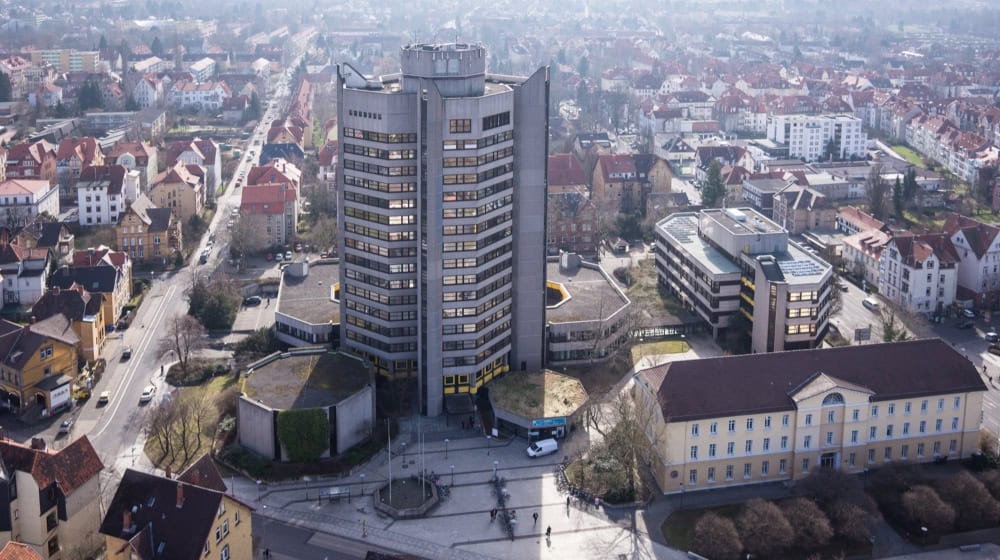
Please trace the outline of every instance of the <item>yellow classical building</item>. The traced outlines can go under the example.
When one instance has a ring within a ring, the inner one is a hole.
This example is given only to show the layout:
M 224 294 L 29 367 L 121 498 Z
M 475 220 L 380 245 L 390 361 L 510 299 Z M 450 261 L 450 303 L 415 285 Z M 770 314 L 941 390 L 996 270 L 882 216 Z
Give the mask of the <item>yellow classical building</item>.
M 664 494 L 802 478 L 817 468 L 828 467 L 855 474 L 894 461 L 925 462 L 969 457 L 978 447 L 983 394 L 987 389 L 974 365 L 939 338 L 904 342 L 679 361 L 644 370 L 636 375 L 632 395 L 648 420 L 646 434 L 652 444 L 652 470 Z

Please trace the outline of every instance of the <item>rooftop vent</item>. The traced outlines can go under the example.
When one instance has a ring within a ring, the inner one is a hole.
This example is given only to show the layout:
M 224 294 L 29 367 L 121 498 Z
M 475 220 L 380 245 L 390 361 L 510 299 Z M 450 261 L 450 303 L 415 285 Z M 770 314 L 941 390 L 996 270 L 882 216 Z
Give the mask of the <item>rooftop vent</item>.
M 729 217 L 738 222 L 745 222 L 747 217 L 745 213 L 737 209 L 733 208 L 728 208 L 724 211 Z

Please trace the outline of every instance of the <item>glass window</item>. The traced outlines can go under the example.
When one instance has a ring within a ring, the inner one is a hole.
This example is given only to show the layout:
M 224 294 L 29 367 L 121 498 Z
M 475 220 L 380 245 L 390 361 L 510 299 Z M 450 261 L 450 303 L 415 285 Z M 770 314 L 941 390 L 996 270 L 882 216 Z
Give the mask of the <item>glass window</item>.
M 753 418 L 747 418 L 746 421 L 746 429 L 749 430 L 753 430 Z
M 854 421 L 858 421 L 859 419 L 859 409 L 853 409 L 852 414 L 852 420 Z
M 826 444 L 831 446 L 834 442 L 834 434 L 831 430 L 826 433 Z
M 782 436 L 781 439 L 780 444 L 780 448 L 783 450 L 787 449 L 788 443 L 788 436 Z
M 715 434 L 717 433 L 717 422 L 712 422 L 710 425 L 710 433 L 714 435 Z
M 733 478 L 733 465 L 727 465 L 725 469 L 725 476 L 726 480 L 732 480 Z
M 857 443 L 858 441 L 858 430 L 852 430 L 851 433 L 850 439 L 851 443 Z
M 887 407 L 887 411 L 889 416 L 893 416 L 895 413 L 895 405 L 894 403 L 890 403 Z
M 889 461 L 891 460 L 892 456 L 892 447 L 885 447 L 884 452 L 884 460 Z
M 908 449 L 909 445 L 905 444 L 901 446 L 901 458 L 904 459 L 908 458 Z
M 785 459 L 780 459 L 779 462 L 779 473 L 784 474 L 787 472 L 787 460 Z
M 709 451 L 708 453 L 709 457 L 715 457 L 716 455 L 716 443 L 715 445 L 714 443 L 709 445 Z
M 728 442 L 727 447 L 727 453 L 728 455 L 732 455 L 734 454 L 735 444 L 734 442 Z
M 835 421 L 835 411 L 830 410 L 832 411 L 828 411 L 827 416 L 827 422 L 830 423 L 834 423 Z
M 871 428 L 870 426 L 869 440 L 873 440 L 877 439 L 877 427 L 873 426 Z
M 804 473 L 808 472 L 809 468 L 810 462 L 809 458 L 803 458 L 802 461 L 802 472 Z
M 953 406 L 953 408 L 957 409 L 960 408 L 961 398 L 962 397 L 954 397 Z
M 875 449 L 869 449 L 868 452 L 868 462 L 872 464 L 875 460 Z
M 926 431 L 926 421 L 920 421 L 918 429 L 919 433 L 925 433 Z
M 689 476 L 688 480 L 689 484 L 693 485 L 697 484 L 697 470 L 692 468 L 689 472 Z
M 784 414 L 782 418 L 782 424 L 785 428 L 789 426 L 790 417 L 788 414 Z
M 904 403 L 904 414 L 910 414 L 911 412 L 911 405 L 912 403 L 908 401 Z
M 812 414 L 806 414 L 805 417 L 805 425 L 812 425 Z
M 939 441 L 935 441 L 933 445 L 933 451 L 934 455 L 938 455 L 940 452 L 940 448 L 941 446 Z
M 873 405 L 871 408 L 871 417 L 874 418 L 878 417 L 879 408 L 878 405 Z
M 752 463 L 745 463 L 744 466 L 744 478 L 748 480 L 751 476 Z
M 715 480 L 715 467 L 709 467 L 707 471 L 707 477 L 706 477 L 708 482 L 714 482 Z
M 942 419 L 937 419 L 935 422 L 935 431 L 938 432 L 942 431 L 943 421 Z
M 730 433 L 735 432 L 735 428 L 736 422 L 734 419 L 730 419 L 728 423 L 728 430 Z
M 753 440 L 746 440 L 745 443 L 745 452 L 749 454 L 750 453 L 752 452 L 752 448 Z
M 770 447 L 770 438 L 764 438 L 762 444 L 762 448 L 765 452 L 769 451 Z
M 769 471 L 769 461 L 766 460 L 761 463 L 761 475 L 764 476 L 768 475 Z
M 771 426 L 771 416 L 769 415 L 764 417 L 764 427 L 766 428 L 770 428 Z
M 698 447 L 696 446 L 691 446 L 690 449 L 690 459 L 697 459 L 698 451 Z
M 803 447 L 807 449 L 811 447 L 811 436 L 807 434 L 804 438 L 803 443 Z
M 887 425 L 886 430 L 886 437 L 889 438 L 893 437 L 893 425 L 889 424 L 891 425 Z
M 699 424 L 696 423 L 691 425 L 691 435 L 695 437 L 699 435 Z
M 848 462 L 850 467 L 855 467 L 856 465 L 856 453 L 853 452 L 849 454 L 849 457 Z

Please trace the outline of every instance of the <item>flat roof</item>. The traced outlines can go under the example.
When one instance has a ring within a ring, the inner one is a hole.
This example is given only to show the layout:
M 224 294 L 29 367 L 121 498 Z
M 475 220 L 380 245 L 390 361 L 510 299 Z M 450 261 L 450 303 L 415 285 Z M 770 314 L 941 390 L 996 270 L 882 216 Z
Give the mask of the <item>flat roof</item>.
M 588 393 L 579 379 L 546 369 L 533 371 L 511 371 L 488 383 L 490 399 L 495 407 L 528 419 L 552 418 L 570 416 L 588 401 Z
M 260 402 L 270 408 L 284 410 L 296 408 L 314 408 L 332 406 L 363 388 L 370 382 L 368 367 L 362 360 L 340 353 L 320 351 L 303 355 L 281 354 L 272 361 L 252 370 L 244 382 L 243 391 L 247 398 Z
M 785 281 L 790 284 L 796 284 L 819 283 L 831 270 L 831 265 L 819 257 L 802 249 L 793 242 L 789 242 L 787 251 L 773 254 L 779 268 L 784 276 Z
M 606 319 L 627 305 L 628 301 L 599 270 L 582 266 L 574 270 L 562 270 L 558 262 L 548 262 L 547 267 L 547 281 L 561 283 L 571 297 L 557 306 L 548 307 L 546 311 L 546 321 L 552 323 L 600 320 Z
M 333 301 L 333 287 L 339 280 L 339 267 L 338 263 L 310 262 L 307 276 L 303 277 L 293 276 L 287 267 L 282 275 L 277 311 L 284 314 L 311 324 L 340 323 L 340 304 Z
M 709 272 L 716 275 L 721 274 L 740 273 L 740 269 L 730 258 L 701 238 L 698 233 L 698 215 L 693 213 L 675 213 L 658 223 L 656 227 L 667 236 L 673 239 L 676 244 L 682 247 Z
M 756 235 L 762 233 L 774 233 L 785 232 L 783 228 L 769 218 L 749 207 L 741 207 L 737 208 L 717 209 L 704 209 L 700 214 L 711 219 L 735 235 Z

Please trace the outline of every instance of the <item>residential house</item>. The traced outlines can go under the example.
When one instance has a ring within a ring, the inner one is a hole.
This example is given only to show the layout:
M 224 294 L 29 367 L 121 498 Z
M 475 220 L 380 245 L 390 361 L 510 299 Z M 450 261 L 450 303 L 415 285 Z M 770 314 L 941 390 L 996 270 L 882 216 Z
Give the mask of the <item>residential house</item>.
M 205 57 L 191 63 L 187 66 L 186 70 L 191 73 L 194 78 L 197 82 L 205 82 L 214 76 L 217 68 L 217 63 L 211 58 Z
M 57 451 L 29 447 L 9 439 L 0 440 L 0 473 L 6 482 L 0 492 L 8 504 L 0 516 L 0 539 L 15 541 L 27 545 L 43 560 L 64 560 L 93 554 L 102 544 L 97 532 L 100 524 L 100 475 L 104 466 L 99 456 L 85 434 Z M 9 544 L 0 553 L 0 558 L 27 560 L 33 557 L 22 555 L 5 557 Z
M 336 173 L 336 166 L 338 155 L 338 140 L 333 140 L 327 142 L 320 150 L 318 154 L 318 163 L 319 169 L 318 176 L 318 180 L 325 183 L 334 182 Z
M 221 150 L 219 146 L 214 140 L 195 137 L 194 140 L 174 142 L 168 146 L 166 154 L 166 166 L 173 167 L 179 163 L 202 166 L 207 170 L 207 200 L 213 200 L 215 192 L 222 183 L 222 177 Z
M 38 220 L 17 230 L 13 242 L 18 246 L 29 249 L 44 249 L 49 251 L 52 262 L 59 264 L 67 262 L 72 258 L 72 253 L 75 247 L 75 234 L 63 223 Z
M 882 251 L 879 263 L 879 293 L 908 312 L 929 315 L 939 314 L 956 300 L 959 255 L 949 235 L 945 233 L 915 235 L 908 232 L 902 232 L 893 235 Z
M 140 109 L 163 106 L 165 99 L 164 89 L 162 81 L 157 78 L 155 74 L 149 74 L 138 79 L 132 89 L 132 98 Z
M 200 83 L 189 81 L 179 81 L 172 85 L 167 95 L 168 104 L 175 109 L 184 109 L 194 111 L 217 111 L 221 110 L 225 99 L 232 97 L 228 86 L 223 82 L 217 82 L 211 81 Z
M 630 213 L 640 211 L 643 198 L 634 160 L 631 155 L 600 155 L 597 159 L 591 182 L 591 197 L 600 210 L 615 213 Z
M 250 99 L 244 95 L 235 95 L 229 98 L 224 101 L 222 109 L 223 121 L 230 124 L 238 124 L 242 122 L 250 106 Z
M 989 309 L 996 309 L 1000 301 L 1000 234 L 999 227 L 953 213 L 948 216 L 943 229 L 950 237 L 959 258 L 957 285 L 957 298 L 962 301 L 973 301 L 975 305 Z
M 295 189 L 286 183 L 256 185 L 244 188 L 240 208 L 240 221 L 251 224 L 250 229 L 264 235 L 263 246 L 285 245 L 294 241 L 296 237 L 296 227 L 298 219 L 298 197 Z
M 883 250 L 890 240 L 890 235 L 879 229 L 867 229 L 847 236 L 843 238 L 842 256 L 844 265 L 849 272 L 860 278 L 868 285 L 877 287 L 879 283 L 879 264 Z
M 7 147 L 6 175 L 8 179 L 27 179 L 42 180 L 52 182 L 56 180 L 56 156 L 55 147 L 44 139 L 32 143 L 24 142 Z
M 695 177 L 697 181 L 702 182 L 706 180 L 708 170 L 712 162 L 717 160 L 724 166 L 734 167 L 739 166 L 749 170 L 754 168 L 753 161 L 746 149 L 739 146 L 724 144 L 722 145 L 706 145 L 698 146 L 695 151 Z
M 772 219 L 791 234 L 796 235 L 813 230 L 832 230 L 834 227 L 837 210 L 826 196 L 808 187 L 797 185 L 789 185 L 774 195 L 773 204 Z
M 556 154 L 548 156 L 548 195 L 546 229 L 547 243 L 550 252 L 561 250 L 587 255 L 596 254 L 598 240 L 598 214 L 596 206 L 590 199 L 585 172 L 579 160 L 573 153 L 568 154 Z
M 140 183 L 140 171 L 130 170 L 121 165 L 113 164 L 112 165 L 90 166 L 83 170 L 77 183 L 78 219 L 81 226 L 89 226 L 115 224 L 129 202 L 135 200 L 139 193 Z
M 65 289 L 57 286 L 49 289 L 31 308 L 31 316 L 36 320 L 44 320 L 59 314 L 69 320 L 71 328 L 77 337 L 79 354 L 88 362 L 93 362 L 100 357 L 106 341 L 106 326 L 114 323 L 104 314 L 103 295 L 89 292 L 80 285 L 74 284 Z
M 301 184 L 301 172 L 298 167 L 282 158 L 275 158 L 260 166 L 252 166 L 247 175 L 246 184 L 250 185 L 284 183 L 290 185 L 298 192 Z
M 665 99 L 665 104 L 667 109 L 678 110 L 681 112 L 681 117 L 688 120 L 711 120 L 716 99 L 704 92 L 699 90 L 692 91 L 680 91 L 667 95 Z
M 49 181 L 41 180 L 11 178 L 0 183 L 0 218 L 5 226 L 12 227 L 22 226 L 32 222 L 39 216 L 46 215 L 50 217 L 58 217 L 60 212 L 59 191 Z
M 31 62 L 20 56 L 14 55 L 0 59 L 0 72 L 7 76 L 11 84 L 11 101 L 23 101 L 26 97 L 29 90 L 27 84 L 26 73 L 31 66 Z
M 653 419 L 645 432 L 654 452 L 650 469 L 664 494 L 677 494 L 759 483 L 798 480 L 823 467 L 860 475 L 873 468 L 897 461 L 916 463 L 967 458 L 979 452 L 983 394 L 987 389 L 975 366 L 947 342 L 935 338 L 902 342 L 677 361 L 640 371 L 630 391 L 638 407 Z
M 123 315 L 124 308 L 132 296 L 132 263 L 127 253 L 120 251 L 113 251 L 105 247 L 77 251 L 74 255 L 73 265 L 61 267 L 54 272 L 50 278 L 50 286 L 68 290 L 76 286 L 82 287 L 90 293 L 103 296 L 104 316 L 108 324 L 112 324 Z
M 70 321 L 64 316 L 57 314 L 29 325 L 21 325 L 5 320 L 0 320 L 0 356 L 2 363 L 0 370 L 0 407 L 6 407 L 18 414 L 37 404 L 43 411 L 43 415 L 50 414 L 69 406 L 71 385 L 78 375 L 78 350 L 79 338 L 73 330 Z
M 56 150 L 56 174 L 61 193 L 66 197 L 75 196 L 75 185 L 80 176 L 81 171 L 87 166 L 99 166 L 104 164 L 104 154 L 96 138 L 90 137 L 75 138 L 64 138 L 60 141 Z
M 588 154 L 608 154 L 611 152 L 612 142 L 606 132 L 598 132 L 596 133 L 579 133 L 574 140 L 574 146 L 573 150 L 576 155 L 584 161 Z
M 132 261 L 145 261 L 155 259 L 164 260 L 182 249 L 182 226 L 180 221 L 169 208 L 158 208 L 144 195 L 140 195 L 128 208 L 119 221 L 116 234 L 118 250 L 126 252 Z
M 108 162 L 124 166 L 128 171 L 136 170 L 140 171 L 140 182 L 141 192 L 148 194 L 149 186 L 153 181 L 158 173 L 158 159 L 157 148 L 149 144 L 141 142 L 117 142 L 107 155 Z
M 55 108 L 62 104 L 63 98 L 63 89 L 56 85 L 49 83 L 38 86 L 31 90 L 28 96 L 28 101 L 30 106 L 42 109 L 50 109 Z
M 45 50 L 32 50 L 29 54 L 32 64 L 44 63 L 53 65 L 59 73 L 82 72 L 95 74 L 100 72 L 100 51 L 82 51 L 74 49 L 47 49 Z
M 145 558 L 161 560 L 182 560 L 208 558 L 225 560 L 252 558 L 254 554 L 251 517 L 253 508 L 226 494 L 224 490 L 214 489 L 183 481 L 184 475 L 176 479 L 127 469 L 124 474 L 100 526 L 100 533 L 105 536 L 107 560 L 130 560 L 134 558 Z
M 24 247 L 12 242 L 13 239 L 8 228 L 0 228 L 0 279 L 2 279 L 3 306 L 30 306 L 41 297 L 47 284 L 51 256 L 48 249 Z
M 773 210 L 777 193 L 798 182 L 798 178 L 791 173 L 779 171 L 772 172 L 747 174 L 739 185 L 733 185 L 727 184 L 727 200 L 742 200 L 764 215 L 773 217 Z
M 838 212 L 835 221 L 837 229 L 849 235 L 855 234 L 863 231 L 874 230 L 884 231 L 886 228 L 886 224 L 880 220 L 854 206 L 847 206 L 841 208 Z
M 204 168 L 198 165 L 190 164 L 184 164 L 179 162 L 159 175 L 154 179 L 150 190 L 149 197 L 158 207 L 171 209 L 182 222 L 186 222 L 193 216 L 202 216 L 205 205 L 205 188 Z
M 271 159 L 279 157 L 296 161 L 302 158 L 304 154 L 303 148 L 305 144 L 306 136 L 304 128 L 290 118 L 283 121 L 275 121 L 268 130 L 265 144 L 261 149 L 257 162 L 265 163 Z

